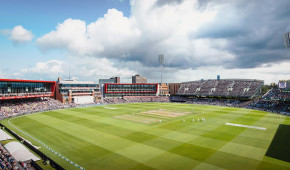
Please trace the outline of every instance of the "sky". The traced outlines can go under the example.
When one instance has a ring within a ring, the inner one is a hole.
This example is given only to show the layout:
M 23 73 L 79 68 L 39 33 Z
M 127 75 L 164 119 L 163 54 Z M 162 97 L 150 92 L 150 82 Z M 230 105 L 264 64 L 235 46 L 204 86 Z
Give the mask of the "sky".
M 160 65 L 158 59 L 158 54 L 164 54 L 165 60 L 163 67 L 163 81 L 168 83 L 190 81 L 204 79 L 216 79 L 217 75 L 221 75 L 221 79 L 255 79 L 264 80 L 266 84 L 290 79 L 290 49 L 285 48 L 283 34 L 290 31 L 290 0 L 284 0 L 101 0 L 8 0 L 10 1 L 0 0 L 0 78 L 43 80 L 57 80 L 57 76 L 66 79 L 72 77 L 81 80 L 98 82 L 99 78 L 109 78 L 115 76 L 120 76 L 123 83 L 131 82 L 131 77 L 137 73 L 148 78 L 148 82 L 160 82 Z

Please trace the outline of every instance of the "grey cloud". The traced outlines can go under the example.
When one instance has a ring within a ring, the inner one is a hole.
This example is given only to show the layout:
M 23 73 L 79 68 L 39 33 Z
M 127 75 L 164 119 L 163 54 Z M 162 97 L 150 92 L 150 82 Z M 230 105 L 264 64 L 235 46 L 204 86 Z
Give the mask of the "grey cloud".
M 220 12 L 215 20 L 211 23 L 205 26 L 192 36 L 196 38 L 225 39 L 229 42 L 229 44 L 226 49 L 230 51 L 238 57 L 231 63 L 227 64 L 227 68 L 251 68 L 259 66 L 264 63 L 272 62 L 273 63 L 287 60 L 289 54 L 284 48 L 282 34 L 287 31 L 285 30 L 290 24 L 290 9 L 289 11 L 290 1 L 282 0 L 273 1 L 269 0 L 268 1 L 256 0 L 257 1 L 246 2 L 240 1 L 230 6 L 230 10 L 226 8 Z
M 159 67 L 158 58 L 158 54 L 162 53 L 165 54 L 165 67 L 180 69 L 195 68 L 203 66 L 215 66 L 222 65 L 227 68 L 253 68 L 269 62 L 275 63 L 287 60 L 288 53 L 284 50 L 282 34 L 290 27 L 290 10 L 288 9 L 290 5 L 290 1 L 284 0 L 254 0 L 237 0 L 233 1 L 223 0 L 199 0 L 198 8 L 202 11 L 217 7 L 218 13 L 211 23 L 206 23 L 196 31 L 186 34 L 189 37 L 177 34 L 171 23 L 177 21 L 176 26 L 183 28 L 183 25 L 187 25 L 189 20 L 184 21 L 179 19 L 185 16 L 172 17 L 168 19 L 168 26 L 164 16 L 159 19 L 160 11 L 148 10 L 148 15 L 145 15 L 137 9 L 138 15 L 126 18 L 123 20 L 130 22 L 132 17 L 136 17 L 136 23 L 129 25 L 141 31 L 140 34 L 127 37 L 121 37 L 121 43 L 110 43 L 106 41 L 108 37 L 104 37 L 104 50 L 94 51 L 88 54 L 83 55 L 92 55 L 97 58 L 103 57 L 117 60 L 117 64 L 121 61 L 128 62 L 139 62 L 142 66 L 151 67 Z M 186 0 L 158 0 L 153 8 L 157 8 L 167 4 L 174 5 L 178 5 Z M 67 40 L 65 45 L 57 48 L 75 47 L 77 52 L 84 52 L 88 48 L 79 48 L 78 40 L 73 40 L 77 45 Z M 194 41 L 208 39 L 209 41 L 204 41 L 204 46 L 210 46 L 199 50 Z M 220 42 L 215 40 L 225 40 L 227 45 L 219 45 Z M 48 40 L 53 40 L 51 44 L 58 44 L 54 37 Z M 166 25 L 160 30 L 159 21 Z M 136 70 L 137 65 L 127 66 Z M 150 17 L 150 12 L 156 12 L 155 14 Z M 182 13 L 182 8 L 178 8 L 179 12 Z M 108 28 L 112 22 L 108 22 Z M 96 41 L 101 37 L 95 37 Z M 74 52 L 74 50 L 66 49 L 66 50 Z M 196 8 L 191 10 L 195 12 Z M 221 60 L 215 60 L 216 57 Z M 193 21 L 192 27 L 195 26 Z M 107 29 L 99 29 L 103 31 Z
M 203 10 L 211 6 L 220 5 L 222 9 L 219 12 L 213 22 L 206 25 L 193 34 L 189 34 L 189 36 L 192 40 L 205 38 L 214 39 L 225 39 L 229 44 L 225 47 L 215 47 L 220 50 L 228 51 L 235 55 L 236 59 L 230 62 L 225 62 L 224 66 L 227 68 L 250 68 L 257 67 L 268 62 L 273 63 L 287 60 L 287 52 L 284 47 L 282 35 L 290 25 L 290 9 L 289 11 L 290 1 L 282 0 L 273 1 L 269 0 L 265 1 L 261 0 L 252 1 L 248 0 L 227 1 L 223 0 L 199 0 L 199 7 Z M 170 54 L 166 55 L 169 56 L 167 66 L 177 68 L 193 68 L 209 64 L 202 61 L 193 60 L 188 54 L 179 53 L 179 54 Z M 142 61 L 144 65 L 151 65 L 158 66 L 152 59 L 152 53 L 156 55 L 156 49 L 144 45 L 145 49 L 149 49 L 152 51 L 141 50 L 140 56 L 147 56 L 147 59 Z M 179 3 L 182 1 L 162 1 L 162 0 L 157 3 L 162 6 L 167 3 Z M 167 52 L 172 50 L 170 49 L 166 49 Z M 211 65 L 215 65 L 215 63 L 211 63 Z
M 157 0 L 156 5 L 158 6 L 162 6 L 168 4 L 173 4 L 180 3 L 184 0 Z

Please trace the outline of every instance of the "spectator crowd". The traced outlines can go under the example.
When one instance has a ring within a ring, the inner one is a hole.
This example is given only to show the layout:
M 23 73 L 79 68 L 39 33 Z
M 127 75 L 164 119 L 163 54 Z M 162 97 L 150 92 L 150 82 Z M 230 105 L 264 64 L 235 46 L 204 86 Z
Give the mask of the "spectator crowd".
M 14 170 L 21 169 L 19 165 L 15 159 L 3 148 L 1 144 L 0 145 L 0 169 L 7 170 L 5 169 L 9 170 L 13 169 Z
M 245 108 L 259 110 L 265 111 L 282 114 L 289 115 L 290 115 L 290 103 L 282 101 L 276 100 L 270 100 L 260 99 L 248 100 L 228 99 L 224 99 L 204 98 L 189 98 L 182 96 L 173 96 L 170 98 L 171 102 L 177 102 L 195 104 L 211 105 L 226 106 L 232 107 Z
M 63 104 L 62 103 L 56 100 L 49 98 L 42 99 L 40 98 L 33 98 L 31 99 L 19 100 L 15 100 L 5 101 L 5 100 L 0 102 L 0 119 L 7 118 L 5 117 L 15 116 L 19 115 L 32 113 L 44 111 L 60 109 L 67 108 L 71 106 Z
M 282 90 L 283 89 L 274 88 L 270 90 L 262 97 L 262 98 L 266 100 L 290 100 L 290 93 Z
M 188 82 L 182 83 L 177 93 L 179 95 L 185 95 L 206 96 L 213 96 L 232 97 L 252 97 L 257 93 L 258 93 L 260 88 L 262 87 L 263 83 L 262 81 L 250 80 L 252 81 L 240 80 L 208 80 L 204 81 L 198 81 Z
M 115 98 L 117 97 L 111 98 L 105 98 L 104 100 L 104 104 L 108 104 L 121 103 L 126 103 L 143 102 L 169 102 L 169 97 L 163 96 L 164 97 L 158 96 L 124 96 L 123 98 L 119 97 L 121 98 Z

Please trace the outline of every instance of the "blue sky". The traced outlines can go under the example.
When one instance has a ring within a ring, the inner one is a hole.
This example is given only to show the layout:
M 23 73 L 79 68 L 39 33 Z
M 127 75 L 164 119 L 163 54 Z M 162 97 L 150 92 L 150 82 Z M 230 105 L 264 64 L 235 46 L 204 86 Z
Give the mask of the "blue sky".
M 290 1 L 286 0 L 237 0 L 233 1 L 221 0 L 86 0 L 12 0 L 10 1 L 1 1 L 0 10 L 0 78 L 38 79 L 49 80 L 56 80 L 59 75 L 64 78 L 68 77 L 68 70 L 71 69 L 71 76 L 83 80 L 94 80 L 114 76 L 121 76 L 121 82 L 130 82 L 131 75 L 140 74 L 148 78 L 150 82 L 159 82 L 160 72 L 157 58 L 160 53 L 165 54 L 164 75 L 165 82 L 177 82 L 204 79 L 214 79 L 219 74 L 223 78 L 265 79 L 266 84 L 284 79 L 289 79 L 290 69 L 290 51 L 283 45 L 283 33 L 290 31 L 290 13 L 289 9 Z
M 127 0 L 119 1 L 121 0 L 101 0 L 103 1 L 95 0 L 48 0 L 50 1 L 42 0 L 12 0 L 10 1 L 2 1 L 0 7 L 0 29 L 10 29 L 18 25 L 22 26 L 33 33 L 35 39 L 54 29 L 58 23 L 61 23 L 68 18 L 79 19 L 89 23 L 95 21 L 106 13 L 108 9 L 115 8 L 122 11 L 126 17 L 130 15 L 130 2 Z M 19 68 L 33 67 L 37 62 L 58 59 L 65 59 L 64 54 L 56 52 L 52 54 L 43 53 L 35 46 L 34 41 L 23 44 L 15 44 L 6 37 L 4 36 L 0 36 L 0 59 L 1 57 L 0 67 L 3 71 L 11 74 L 16 72 Z
M 17 25 L 21 25 L 26 28 L 28 28 L 37 36 L 39 36 L 54 29 L 57 23 L 61 23 L 68 18 L 80 19 L 88 22 L 92 22 L 101 17 L 106 13 L 109 8 L 115 8 L 123 12 L 125 16 L 130 16 L 130 4 L 128 0 L 121 1 L 117 0 L 48 0 L 11 0 L 9 1 L 2 1 L 0 8 L 0 21 L 1 19 L 0 28 L 11 28 Z

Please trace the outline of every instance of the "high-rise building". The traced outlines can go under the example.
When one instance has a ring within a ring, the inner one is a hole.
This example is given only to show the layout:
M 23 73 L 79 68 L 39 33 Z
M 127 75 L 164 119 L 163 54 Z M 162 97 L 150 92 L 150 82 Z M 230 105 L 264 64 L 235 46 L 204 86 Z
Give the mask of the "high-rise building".
M 115 83 L 120 83 L 120 77 L 114 77 L 115 81 Z
M 132 76 L 132 83 L 147 83 L 147 79 L 146 78 L 141 76 L 137 74 L 138 75 Z
M 100 90 L 102 94 L 102 97 L 105 97 L 104 87 L 103 89 L 104 85 L 104 84 L 111 83 L 109 84 L 114 83 L 118 83 L 119 85 L 120 81 L 120 77 L 112 77 L 108 79 L 99 79 Z
M 159 86 L 159 95 L 162 96 L 170 96 L 169 89 L 169 84 L 167 83 L 161 83 L 163 84 L 159 84 L 158 88 Z
M 181 83 L 169 83 L 169 92 L 170 96 L 173 96 L 177 94 L 178 90 L 180 87 Z
M 120 83 L 120 77 L 112 77 L 108 79 L 99 79 L 99 83 L 100 85 L 108 83 Z

